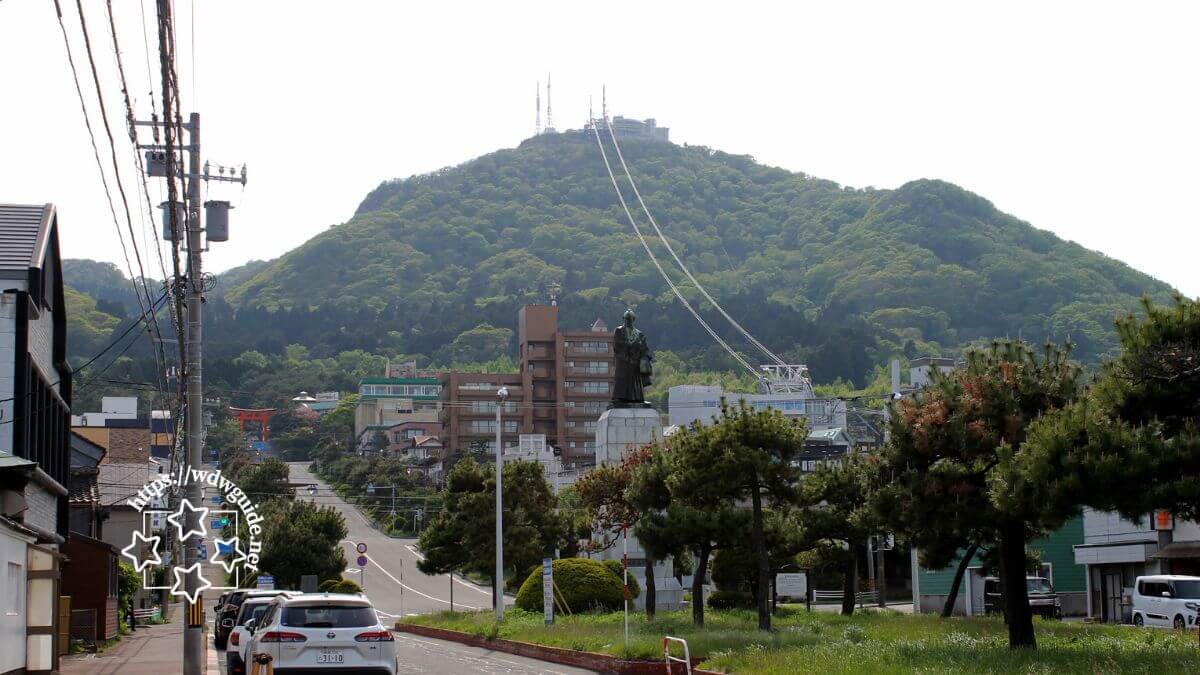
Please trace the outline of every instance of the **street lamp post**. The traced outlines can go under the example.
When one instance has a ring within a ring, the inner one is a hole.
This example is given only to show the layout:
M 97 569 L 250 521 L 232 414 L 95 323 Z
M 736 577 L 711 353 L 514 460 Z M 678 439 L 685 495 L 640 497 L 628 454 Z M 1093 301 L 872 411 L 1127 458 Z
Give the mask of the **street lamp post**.
M 497 392 L 496 423 L 496 459 L 495 463 L 496 477 L 496 515 L 495 519 L 496 553 L 494 584 L 494 592 L 495 614 L 497 622 L 502 621 L 504 616 L 503 575 L 502 504 L 502 472 L 503 468 L 502 421 L 501 416 L 505 401 L 509 393 L 506 387 L 501 386 Z

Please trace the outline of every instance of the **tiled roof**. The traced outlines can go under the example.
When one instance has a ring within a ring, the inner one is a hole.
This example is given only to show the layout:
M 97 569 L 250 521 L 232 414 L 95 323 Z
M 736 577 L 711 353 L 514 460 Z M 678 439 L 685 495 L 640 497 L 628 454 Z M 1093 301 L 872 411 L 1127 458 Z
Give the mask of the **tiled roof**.
M 99 470 L 88 468 L 77 468 L 72 470 L 69 491 L 69 501 L 73 504 L 99 504 L 101 498 L 98 483 Z
M 126 500 L 136 495 L 150 480 L 152 476 L 152 465 L 147 462 L 139 464 L 127 464 L 105 463 L 100 465 L 98 481 L 101 502 L 102 506 L 115 506 L 123 504 Z

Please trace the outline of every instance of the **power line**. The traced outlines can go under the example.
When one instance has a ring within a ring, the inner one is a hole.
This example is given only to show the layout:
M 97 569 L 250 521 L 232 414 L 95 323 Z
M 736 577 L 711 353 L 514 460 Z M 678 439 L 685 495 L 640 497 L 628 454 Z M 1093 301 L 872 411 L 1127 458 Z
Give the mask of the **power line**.
M 610 134 L 611 139 L 622 167 L 639 203 L 658 236 L 682 271 L 697 289 L 717 310 L 724 317 L 756 347 L 779 365 L 786 365 L 784 361 L 762 344 L 739 323 L 723 309 L 694 276 L 680 258 L 649 211 L 624 159 L 613 128 L 609 119 L 605 115 L 604 120 Z
M 719 344 L 744 368 L 757 378 L 760 376 L 757 370 L 752 366 L 717 334 L 689 303 L 667 274 L 663 267 L 654 254 L 636 222 L 619 188 L 600 137 L 598 126 L 593 119 L 592 128 L 594 133 L 604 161 L 605 166 L 620 203 L 646 252 L 662 277 L 680 302 L 710 336 Z

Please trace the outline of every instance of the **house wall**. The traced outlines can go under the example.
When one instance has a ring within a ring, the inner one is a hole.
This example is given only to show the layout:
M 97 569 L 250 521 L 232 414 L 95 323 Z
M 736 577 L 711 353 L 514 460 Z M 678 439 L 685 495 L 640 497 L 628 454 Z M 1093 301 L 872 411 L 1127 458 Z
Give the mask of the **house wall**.
M 97 639 L 105 640 L 116 636 L 117 622 L 117 591 L 111 585 L 116 557 L 110 549 L 76 538 L 64 545 L 63 551 L 70 561 L 64 566 L 61 588 L 62 595 L 71 596 L 71 609 L 95 609 L 97 622 Z
M 1078 517 L 1067 522 L 1064 526 L 1047 537 L 1030 542 L 1029 549 L 1039 552 L 1042 563 L 1051 565 L 1052 581 L 1061 600 L 1064 615 L 1085 615 L 1087 611 L 1087 590 L 1086 567 L 1074 562 L 1074 545 L 1083 543 L 1084 533 L 1084 518 Z M 950 591 L 958 558 L 947 567 L 939 570 L 932 570 L 921 567 L 918 572 L 922 611 L 939 611 Z M 966 574 L 959 586 L 956 612 L 965 612 Z M 978 554 L 969 566 L 974 566 L 982 564 Z
M 1 293 L 0 298 L 0 400 L 0 419 L 7 420 L 13 419 L 14 411 L 15 371 L 16 302 L 18 295 L 11 293 Z M 13 424 L 2 424 L 0 428 L 0 451 L 13 454 Z M 23 290 L 25 286 L 24 282 L 9 281 L 16 287 Z
M 25 667 L 26 587 L 27 553 L 27 541 L 15 535 L 5 527 L 0 527 L 0 600 L 0 672 L 6 673 Z

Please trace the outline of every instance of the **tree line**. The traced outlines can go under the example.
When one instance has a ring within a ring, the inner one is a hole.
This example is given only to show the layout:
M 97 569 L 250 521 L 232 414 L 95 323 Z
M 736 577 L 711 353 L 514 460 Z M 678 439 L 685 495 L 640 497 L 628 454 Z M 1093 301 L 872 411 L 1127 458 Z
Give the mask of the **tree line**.
M 1157 509 L 1168 509 L 1179 518 L 1200 519 L 1200 331 L 1200 303 L 1180 297 L 1168 307 L 1145 301 L 1141 312 L 1117 321 L 1120 351 L 1088 382 L 1068 345 L 1035 346 L 1007 338 L 968 350 L 959 369 L 934 376 L 930 386 L 892 404 L 889 442 L 873 453 L 854 453 L 818 464 L 814 471 L 802 474 L 797 460 L 806 438 L 804 422 L 773 411 L 724 404 L 716 424 L 694 424 L 625 456 L 619 464 L 597 467 L 585 474 L 557 504 L 535 463 L 505 466 L 505 555 L 516 573 L 571 542 L 572 552 L 611 546 L 627 525 L 647 552 L 645 586 L 647 613 L 654 615 L 654 560 L 693 558 L 692 612 L 695 624 L 704 624 L 703 590 L 713 554 L 738 549 L 745 558 L 761 629 L 771 629 L 771 576 L 790 563 L 812 561 L 814 554 L 841 560 L 844 580 L 843 613 L 853 612 L 858 556 L 871 536 L 892 532 L 918 549 L 924 566 L 942 568 L 983 549 L 998 570 L 1010 647 L 1037 647 L 1025 580 L 1030 541 L 1054 531 L 1089 506 L 1138 519 Z M 473 462 L 462 462 L 453 470 L 445 491 L 446 509 L 422 538 L 430 572 L 470 568 L 489 575 L 494 546 L 490 476 Z M 509 541 L 521 543 L 510 559 Z

